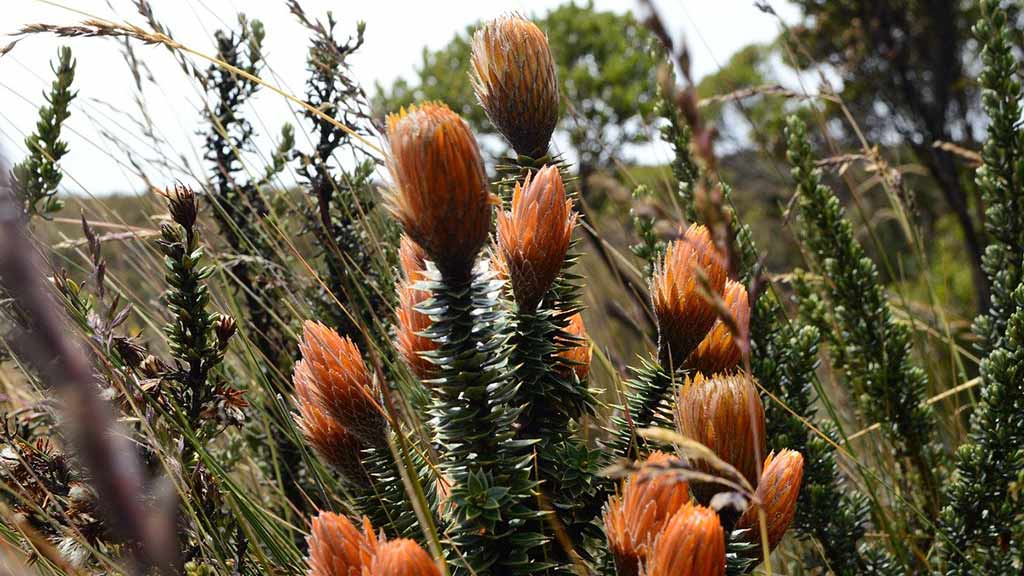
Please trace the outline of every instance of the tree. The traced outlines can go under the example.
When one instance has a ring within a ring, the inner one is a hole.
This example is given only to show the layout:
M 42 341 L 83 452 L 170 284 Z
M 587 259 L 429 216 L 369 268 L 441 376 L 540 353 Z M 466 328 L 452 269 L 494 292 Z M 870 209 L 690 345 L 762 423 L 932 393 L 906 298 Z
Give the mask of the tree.
M 654 112 L 657 60 L 651 50 L 651 37 L 643 25 L 630 14 L 595 10 L 592 1 L 581 5 L 571 2 L 551 10 L 543 18 L 533 19 L 548 35 L 557 70 L 563 100 L 561 118 L 557 131 L 566 138 L 577 155 L 581 180 L 596 170 L 610 165 L 627 144 L 647 142 L 652 135 L 648 123 Z M 442 100 L 469 122 L 477 134 L 494 134 L 495 130 L 476 101 L 469 78 L 470 42 L 477 25 L 472 25 L 452 39 L 448 45 L 436 51 L 425 50 L 415 81 L 397 80 L 389 89 L 378 84 L 373 106 L 378 113 L 389 112 L 415 102 Z
M 912 0 L 794 0 L 803 11 L 804 23 L 796 27 L 794 38 L 815 63 L 827 64 L 842 80 L 840 95 L 872 142 L 891 140 L 895 132 L 927 169 L 961 227 L 980 307 L 984 308 L 989 300 L 988 283 L 980 265 L 986 241 L 977 219 L 971 213 L 974 190 L 969 167 L 949 153 L 932 145 L 937 141 L 952 141 L 969 148 L 976 148 L 977 86 L 965 75 L 974 58 L 974 46 L 970 39 L 970 25 L 978 19 L 976 3 L 960 0 L 939 0 L 932 2 Z

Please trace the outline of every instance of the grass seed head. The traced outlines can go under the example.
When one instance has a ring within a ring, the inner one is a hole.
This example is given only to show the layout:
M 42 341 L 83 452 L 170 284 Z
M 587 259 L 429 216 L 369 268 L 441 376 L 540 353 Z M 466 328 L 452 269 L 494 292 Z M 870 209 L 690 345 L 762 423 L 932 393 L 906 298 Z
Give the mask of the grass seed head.
M 518 154 L 538 158 L 546 155 L 550 139 L 558 120 L 559 92 L 555 66 L 546 35 L 532 22 L 518 15 L 512 14 L 490 21 L 474 34 L 471 49 L 471 74 L 474 90 L 479 101 L 491 121 L 504 136 Z

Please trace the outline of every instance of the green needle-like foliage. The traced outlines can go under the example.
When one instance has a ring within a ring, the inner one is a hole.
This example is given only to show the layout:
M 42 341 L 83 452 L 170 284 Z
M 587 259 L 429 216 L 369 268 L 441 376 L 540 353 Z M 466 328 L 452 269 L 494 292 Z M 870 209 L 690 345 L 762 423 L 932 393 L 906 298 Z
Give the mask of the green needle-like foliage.
M 958 449 L 957 475 L 948 490 L 949 503 L 941 519 L 950 539 L 943 548 L 945 574 L 1014 574 L 1024 569 L 1024 499 L 1020 490 L 1024 483 L 1024 368 L 1024 285 L 1021 281 L 1024 212 L 1021 179 L 1024 168 L 1024 132 L 1019 128 L 1021 90 L 1013 48 L 1013 32 L 998 2 L 982 2 L 983 17 L 974 29 L 984 46 L 983 103 L 991 121 L 982 155 L 984 163 L 976 177 L 986 205 L 986 224 L 991 240 L 984 257 L 984 267 L 992 286 L 992 300 L 988 311 L 974 322 L 982 350 L 991 353 L 981 363 L 980 399 L 971 418 L 969 441 Z
M 426 334 L 440 346 L 430 355 L 438 367 L 438 376 L 432 383 L 434 400 L 430 413 L 435 423 L 436 443 L 442 450 L 442 470 L 451 482 L 452 524 L 448 531 L 453 545 L 449 561 L 456 573 L 532 573 L 546 567 L 532 561 L 531 551 L 545 542 L 543 535 L 531 529 L 540 517 L 534 498 L 538 484 L 532 477 L 534 440 L 516 438 L 515 425 L 523 409 L 514 403 L 518 389 L 510 373 L 509 319 L 499 298 L 503 285 L 485 263 L 479 263 L 468 280 L 452 280 L 431 269 L 421 287 L 433 295 L 419 307 L 433 321 Z
M 57 190 L 63 175 L 58 163 L 68 150 L 67 144 L 61 138 L 62 125 L 70 114 L 69 105 L 78 93 L 70 89 L 74 80 L 76 63 L 69 47 L 61 47 L 58 52 L 58 62 L 53 71 L 56 76 L 49 92 L 45 97 L 48 103 L 40 108 L 35 132 L 26 138 L 25 142 L 29 155 L 27 159 L 13 167 L 14 190 L 22 203 L 25 214 L 30 217 L 37 215 L 45 219 L 49 218 L 63 207 L 64 203 L 57 196 Z
M 897 459 L 907 473 L 917 474 L 921 499 L 927 510 L 935 515 L 939 509 L 939 488 L 936 474 L 939 458 L 934 439 L 934 418 L 931 408 L 924 403 L 926 374 L 910 362 L 910 330 L 894 320 L 884 291 L 878 280 L 877 269 L 855 237 L 851 223 L 844 217 L 841 204 L 830 188 L 822 184 L 820 171 L 815 167 L 804 123 L 793 116 L 787 124 L 788 158 L 793 167 L 801 235 L 821 276 L 820 295 L 827 304 L 836 329 L 828 331 L 833 350 L 841 351 L 839 356 L 833 355 L 836 367 L 843 369 L 853 388 L 854 398 L 866 421 L 880 423 Z

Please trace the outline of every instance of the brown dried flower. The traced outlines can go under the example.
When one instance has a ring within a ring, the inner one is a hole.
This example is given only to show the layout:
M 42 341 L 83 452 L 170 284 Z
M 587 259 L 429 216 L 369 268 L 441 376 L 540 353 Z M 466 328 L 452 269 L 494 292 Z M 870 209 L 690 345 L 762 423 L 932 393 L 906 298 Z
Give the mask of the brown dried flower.
M 414 541 L 409 539 L 396 539 L 382 544 L 378 547 L 370 565 L 369 576 L 440 576 L 440 571 L 438 566 L 426 551 Z
M 689 503 L 676 512 L 668 522 L 659 536 L 655 539 L 646 572 L 646 576 L 724 576 L 726 563 L 724 533 L 718 516 L 713 510 Z
M 310 576 L 362 576 L 364 571 L 368 570 L 379 545 L 372 526 L 367 518 L 363 517 L 363 529 L 362 533 L 347 517 L 335 513 L 322 511 L 312 521 L 311 534 L 308 539 Z
M 572 201 L 566 197 L 561 175 L 557 167 L 548 165 L 534 175 L 529 175 L 523 185 L 516 183 L 513 194 L 511 212 L 499 211 L 497 225 L 499 250 L 503 264 L 507 268 L 515 298 L 522 309 L 533 310 L 554 282 L 563 266 L 576 220 L 576 214 L 572 209 Z
M 763 406 L 751 375 L 741 373 L 706 377 L 700 373 L 688 378 L 678 392 L 676 400 L 676 426 L 681 434 L 701 443 L 743 475 L 752 486 L 757 486 L 763 456 L 766 452 L 765 422 Z M 692 488 L 697 499 L 704 504 L 709 503 L 711 496 L 726 489 L 718 484 L 694 482 Z M 702 459 L 692 463 L 696 469 L 717 476 L 724 475 L 711 464 Z
M 802 479 L 804 459 L 800 453 L 783 448 L 778 454 L 770 454 L 765 462 L 763 471 L 755 493 L 761 503 L 766 515 L 767 532 L 770 549 L 774 549 L 782 539 L 789 527 L 795 515 Z M 751 504 L 738 521 L 737 527 L 741 529 L 751 529 L 751 540 L 760 541 L 758 506 Z
M 402 225 L 406 233 L 420 246 L 443 273 L 457 277 L 467 277 L 476 257 L 488 237 L 492 206 L 497 200 L 489 191 L 484 167 L 475 138 L 465 121 L 442 103 L 426 103 L 389 115 L 387 119 L 387 131 L 391 152 L 389 168 L 396 189 L 389 197 L 389 208 Z
M 710 376 L 717 373 L 726 372 L 736 368 L 741 359 L 741 351 L 737 343 L 732 328 L 719 317 L 705 338 L 700 343 L 686 361 L 685 367 Z M 749 327 L 750 312 L 747 291 L 743 284 L 727 279 L 724 291 L 724 302 L 740 335 L 745 334 Z
M 294 366 L 293 379 L 297 389 L 302 385 L 308 386 L 313 397 L 328 414 L 365 443 L 379 446 L 384 438 L 385 420 L 377 402 L 378 391 L 367 369 L 357 346 L 348 338 L 317 322 L 305 321 L 300 348 L 302 359 Z
M 635 576 L 648 557 L 653 539 L 660 533 L 670 518 L 689 501 L 688 483 L 668 473 L 658 474 L 658 469 L 666 467 L 675 457 L 662 452 L 654 452 L 646 460 L 642 469 L 632 474 L 625 482 L 621 496 L 611 496 L 604 514 L 604 522 L 610 550 L 615 558 L 617 573 L 621 576 Z
M 691 225 L 682 238 L 672 242 L 667 248 L 662 262 L 656 267 L 652 282 L 652 297 L 659 330 L 659 352 L 662 364 L 671 369 L 677 369 L 707 334 L 716 320 L 715 306 L 701 293 L 701 274 L 706 279 L 707 287 L 712 293 L 721 294 L 726 280 L 726 271 L 709 232 L 705 226 Z
M 546 35 L 533 23 L 518 15 L 508 15 L 489 22 L 474 34 L 471 50 L 472 78 L 474 90 L 480 103 L 491 121 L 506 138 L 518 154 L 538 158 L 546 155 L 550 139 L 558 120 L 559 92 L 554 63 Z
M 580 340 L 562 351 L 560 355 L 572 369 L 577 379 L 581 382 L 585 381 L 589 374 L 592 357 L 592 351 L 588 335 L 581 314 L 577 311 L 570 319 L 565 331 L 570 335 Z

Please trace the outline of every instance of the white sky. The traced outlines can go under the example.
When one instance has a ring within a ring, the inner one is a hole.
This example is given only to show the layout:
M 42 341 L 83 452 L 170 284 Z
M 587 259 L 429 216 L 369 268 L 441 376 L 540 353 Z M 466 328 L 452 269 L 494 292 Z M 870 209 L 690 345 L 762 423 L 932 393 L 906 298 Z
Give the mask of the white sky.
M 146 105 L 159 135 L 170 144 L 171 153 L 150 148 L 128 116 L 139 118 L 134 82 L 116 41 L 101 39 L 62 39 L 42 35 L 28 37 L 0 61 L 0 148 L 11 161 L 19 161 L 26 153 L 22 139 L 33 129 L 42 92 L 52 80 L 49 64 L 60 44 L 70 45 L 78 62 L 75 86 L 79 92 L 68 123 L 70 151 L 62 164 L 67 174 L 62 187 L 68 192 L 140 191 L 142 184 L 125 169 L 125 155 L 102 133 L 107 130 L 133 146 L 137 161 L 144 164 L 158 155 L 181 155 L 197 166 L 202 139 L 195 134 L 200 127 L 200 97 L 194 84 L 186 80 L 169 53 L 162 47 L 135 45 L 136 55 L 145 62 L 159 83 L 144 82 Z M 331 8 L 339 22 L 338 31 L 345 36 L 359 19 L 367 22 L 366 43 L 352 62 L 356 76 L 371 93 L 376 80 L 386 85 L 399 76 L 412 77 L 423 47 L 439 48 L 471 22 L 510 11 L 540 15 L 563 0 L 454 1 L 342 0 L 301 0 L 308 15 L 318 17 Z M 308 35 L 289 13 L 283 0 L 150 0 L 156 14 L 181 43 L 212 54 L 212 34 L 218 27 L 235 26 L 235 14 L 240 10 L 266 24 L 265 51 L 269 67 L 263 77 L 301 98 L 305 71 L 304 61 Z M 661 0 L 655 2 L 670 28 L 686 38 L 690 47 L 694 73 L 698 78 L 715 70 L 737 50 L 750 43 L 767 41 L 778 35 L 777 21 L 753 7 L 753 0 Z M 61 0 L 58 7 L 34 0 L 0 0 L 0 47 L 12 40 L 6 35 L 29 23 L 75 24 L 84 18 L 67 7 L 104 18 L 145 25 L 130 0 Z M 255 127 L 267 144 L 284 122 L 298 123 L 292 107 L 282 98 L 263 89 L 253 103 Z M 617 11 L 638 10 L 633 0 L 595 0 L 596 9 Z M 159 186 L 180 177 L 188 183 L 187 174 L 146 168 Z M 661 162 L 667 158 L 664 147 L 644 147 L 640 161 Z M 784 0 L 772 0 L 773 7 L 788 21 L 794 20 L 797 11 Z M 297 130 L 298 145 L 305 144 L 302 131 Z

